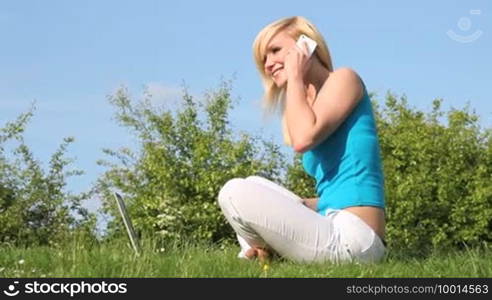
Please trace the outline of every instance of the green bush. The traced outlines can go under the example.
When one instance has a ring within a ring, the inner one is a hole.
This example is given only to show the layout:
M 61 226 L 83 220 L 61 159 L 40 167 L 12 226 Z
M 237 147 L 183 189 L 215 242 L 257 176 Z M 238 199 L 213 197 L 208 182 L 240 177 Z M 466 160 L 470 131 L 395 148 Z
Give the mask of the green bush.
M 18 245 L 38 245 L 57 244 L 73 233 L 82 233 L 94 237 L 95 231 L 95 217 L 80 205 L 82 200 L 89 198 L 90 193 L 83 193 L 75 195 L 65 191 L 66 179 L 71 176 L 81 175 L 82 171 L 77 170 L 65 171 L 71 160 L 64 157 L 68 145 L 73 142 L 73 138 L 66 138 L 55 153 L 51 157 L 48 172 L 44 171 L 40 162 L 35 159 L 31 151 L 25 143 L 22 134 L 33 113 L 33 107 L 28 113 L 22 114 L 13 122 L 7 123 L 5 127 L 0 129 L 0 243 L 6 243 Z M 14 149 L 11 153 L 6 150 L 7 142 L 11 142 Z
M 230 179 L 255 174 L 277 180 L 284 163 L 279 151 L 279 147 L 270 142 L 242 133 L 236 139 L 229 125 L 228 115 L 233 106 L 230 93 L 230 83 L 224 83 L 215 91 L 205 95 L 205 101 L 196 100 L 184 88 L 181 108 L 175 109 L 152 105 L 150 94 L 137 103 L 131 100 L 126 89 L 122 88 L 109 98 L 110 103 L 117 109 L 116 117 L 121 125 L 132 129 L 138 141 L 138 154 L 126 149 L 115 151 L 106 149 L 104 152 L 121 163 L 119 165 L 105 160 L 98 162 L 110 169 L 98 180 L 97 189 L 103 200 L 104 212 L 116 217 L 108 224 L 109 236 L 116 234 L 123 228 L 111 192 L 117 189 L 124 194 L 131 217 L 137 230 L 145 234 L 154 234 L 155 238 L 166 240 L 176 240 L 185 239 L 199 241 L 217 241 L 233 237 L 232 230 L 223 216 L 217 203 L 217 196 L 222 186 Z
M 134 153 L 126 148 L 115 151 L 106 149 L 105 153 L 120 163 L 99 162 L 110 168 L 98 182 L 97 188 L 104 202 L 105 212 L 118 217 L 109 224 L 110 233 L 118 233 L 123 227 L 115 209 L 111 191 L 120 189 L 127 197 L 131 216 L 139 230 L 164 239 L 183 239 L 212 242 L 233 237 L 233 232 L 223 217 L 216 203 L 218 192 L 225 182 L 231 178 L 259 175 L 280 183 L 302 197 L 315 197 L 315 182 L 302 169 L 300 155 L 295 155 L 292 163 L 287 163 L 281 154 L 277 145 L 243 133 L 236 135 L 230 128 L 228 113 L 232 107 L 229 84 L 224 83 L 217 91 L 207 95 L 205 102 L 197 101 L 184 90 L 182 108 L 177 110 L 152 106 L 150 95 L 135 105 L 123 88 L 108 99 L 117 108 L 117 119 L 121 125 L 132 129 L 138 139 L 139 153 Z M 453 109 L 446 114 L 447 125 L 440 120 L 446 115 L 441 110 L 442 100 L 434 100 L 432 112 L 425 113 L 409 107 L 406 98 L 388 94 L 383 107 L 373 101 L 382 154 L 385 179 L 387 226 L 386 238 L 390 246 L 414 250 L 424 250 L 434 248 L 473 246 L 492 241 L 492 145 L 491 130 L 483 130 L 478 124 L 478 117 L 466 108 L 462 110 Z
M 445 115 L 440 109 L 442 100 L 434 100 L 432 111 L 427 114 L 408 107 L 407 98 L 387 94 L 385 108 L 379 111 L 377 120 L 384 166 L 388 222 L 387 227 L 387 240 L 392 246 L 423 250 L 432 248 L 459 247 L 465 245 L 477 245 L 483 242 L 490 242 L 492 238 L 492 158 L 490 148 L 492 141 L 491 130 L 482 130 L 478 124 L 478 117 L 466 107 L 462 110 L 453 109 L 447 113 L 447 124 L 442 124 L 439 120 Z
M 286 166 L 286 174 L 283 183 L 286 188 L 294 192 L 294 193 L 302 198 L 313 198 L 317 197 L 316 192 L 316 183 L 315 179 L 307 174 L 304 169 L 302 165 L 302 155 L 296 153 L 293 158 L 292 163 Z

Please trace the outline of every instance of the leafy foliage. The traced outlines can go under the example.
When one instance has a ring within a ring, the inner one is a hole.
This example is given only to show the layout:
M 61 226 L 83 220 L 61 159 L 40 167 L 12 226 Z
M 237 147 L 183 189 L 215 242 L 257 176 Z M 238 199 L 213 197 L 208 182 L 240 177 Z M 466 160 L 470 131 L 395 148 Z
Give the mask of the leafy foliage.
M 314 182 L 302 169 L 300 155 L 296 155 L 291 163 L 286 163 L 277 145 L 243 133 L 237 135 L 232 131 L 227 112 L 233 108 L 229 84 L 223 83 L 216 91 L 206 95 L 206 102 L 198 101 L 184 90 L 182 108 L 175 110 L 151 105 L 150 95 L 136 104 L 130 98 L 126 89 L 122 88 L 108 98 L 116 109 L 117 120 L 122 126 L 133 129 L 140 151 L 136 153 L 124 148 L 117 151 L 106 149 L 105 153 L 120 163 L 102 162 L 109 169 L 99 181 L 97 187 L 105 204 L 105 211 L 116 216 L 111 192 L 117 188 L 127 196 L 132 217 L 138 230 L 167 239 L 189 239 L 199 241 L 217 241 L 234 237 L 232 231 L 223 217 L 216 203 L 216 198 L 221 187 L 231 178 L 258 175 L 277 181 L 302 197 L 315 197 Z M 492 238 L 492 130 L 483 130 L 478 124 L 478 117 L 467 108 L 460 110 L 453 109 L 446 114 L 441 111 L 442 100 L 434 100 L 432 112 L 426 113 L 410 108 L 405 97 L 397 97 L 389 92 L 382 108 L 377 101 L 373 101 L 381 147 L 385 177 L 387 228 L 386 238 L 391 246 L 417 250 L 436 248 L 472 246 L 490 242 Z M 110 233 L 116 233 L 123 228 L 117 217 L 110 224 Z M 443 117 L 447 117 L 447 125 L 442 122 Z
M 166 240 L 186 238 L 198 241 L 217 241 L 232 237 L 232 230 L 225 220 L 217 204 L 217 196 L 221 187 L 230 179 L 255 174 L 278 180 L 283 160 L 278 147 L 271 142 L 264 141 L 244 133 L 235 139 L 229 123 L 228 115 L 233 106 L 230 93 L 230 83 L 224 82 L 215 92 L 205 94 L 205 101 L 198 101 L 184 89 L 182 106 L 175 110 L 163 106 L 153 107 L 150 95 L 138 103 L 133 103 L 126 89 L 122 88 L 109 98 L 110 103 L 117 109 L 116 118 L 121 125 L 132 129 L 138 141 L 139 153 L 134 153 L 128 149 L 114 151 L 106 149 L 105 153 L 119 161 L 119 165 L 106 161 L 98 162 L 110 168 L 99 181 L 97 187 L 104 204 L 105 211 L 113 216 L 117 214 L 111 192 L 117 189 L 125 194 L 134 224 L 142 233 L 156 234 L 158 238 Z M 117 233 L 123 227 L 118 216 L 109 225 L 109 233 Z
M 55 244 L 66 238 L 68 235 L 77 231 L 93 236 L 95 229 L 95 217 L 89 213 L 81 205 L 81 201 L 89 198 L 90 193 L 75 195 L 65 191 L 67 177 L 82 175 L 82 171 L 76 170 L 66 171 L 67 166 L 73 161 L 64 157 L 69 144 L 73 142 L 74 138 L 66 138 L 55 153 L 51 157 L 48 173 L 44 171 L 40 162 L 35 159 L 33 154 L 24 141 L 22 134 L 33 113 L 34 107 L 28 112 L 20 115 L 15 121 L 7 123 L 4 128 L 0 128 L 0 242 L 26 245 L 39 244 L 37 245 Z M 17 143 L 13 153 L 8 153 L 5 149 L 6 143 L 13 140 Z
M 292 163 L 286 166 L 287 172 L 284 181 L 285 187 L 295 193 L 299 196 L 303 198 L 313 198 L 317 197 L 315 187 L 316 183 L 315 179 L 308 175 L 304 170 L 302 164 L 302 155 L 298 154 L 294 155 Z
M 441 124 L 438 120 L 445 115 L 440 109 L 443 100 L 433 100 L 433 109 L 428 115 L 408 107 L 406 98 L 387 94 L 385 109 L 381 111 L 378 125 L 385 172 L 388 223 L 387 232 L 388 240 L 392 245 L 415 249 L 428 249 L 432 247 L 441 247 L 473 245 L 492 240 L 492 158 L 490 148 L 492 141 L 491 130 L 482 130 L 478 124 L 478 117 L 466 107 L 462 110 L 453 109 L 447 113 L 448 124 Z
M 105 212 L 115 217 L 109 224 L 109 237 L 120 234 L 123 227 L 115 207 L 112 191 L 119 190 L 125 195 L 132 219 L 140 233 L 149 235 L 156 240 L 211 242 L 231 240 L 234 236 L 217 205 L 216 199 L 220 189 L 229 179 L 254 175 L 266 177 L 283 185 L 302 197 L 315 197 L 315 182 L 303 171 L 299 154 L 289 163 L 280 151 L 280 146 L 259 137 L 233 131 L 228 115 L 233 106 L 230 83 L 223 82 L 216 90 L 205 94 L 204 100 L 197 100 L 184 89 L 181 107 L 172 108 L 152 104 L 152 96 L 147 94 L 140 102 L 133 101 L 124 87 L 108 98 L 116 110 L 116 118 L 120 125 L 130 129 L 135 136 L 136 152 L 126 148 L 103 151 L 113 160 L 99 161 L 108 169 L 99 179 L 95 188 L 103 202 Z M 440 248 L 486 245 L 492 240 L 492 130 L 480 128 L 477 114 L 469 112 L 469 107 L 441 112 L 442 99 L 434 99 L 432 111 L 426 113 L 410 107 L 405 96 L 401 97 L 388 93 L 383 106 L 373 101 L 381 147 L 385 177 L 387 228 L 386 238 L 391 247 L 422 251 Z M 46 172 L 26 144 L 22 135 L 33 113 L 33 109 L 0 128 L 0 242 L 27 245 L 55 245 L 79 232 L 93 240 L 95 228 L 95 217 L 82 207 L 81 202 L 92 197 L 92 192 L 74 195 L 66 191 L 67 178 L 81 175 L 83 171 L 67 169 L 73 161 L 65 157 L 68 147 L 75 139 L 66 137 L 52 157 Z M 10 142 L 16 147 L 7 147 Z

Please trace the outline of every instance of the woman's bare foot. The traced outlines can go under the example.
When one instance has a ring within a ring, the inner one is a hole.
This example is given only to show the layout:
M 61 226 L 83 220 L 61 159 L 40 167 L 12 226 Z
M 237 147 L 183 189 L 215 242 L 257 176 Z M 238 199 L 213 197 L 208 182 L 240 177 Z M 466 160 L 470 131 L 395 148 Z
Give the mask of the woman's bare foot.
M 258 253 L 257 255 L 260 262 L 265 262 L 269 261 L 270 257 L 270 254 L 266 249 L 258 248 L 257 253 Z
M 252 259 L 256 257 L 258 258 L 260 262 L 265 262 L 269 260 L 270 256 L 270 254 L 266 249 L 257 247 L 252 247 L 246 251 L 245 255 L 248 259 Z

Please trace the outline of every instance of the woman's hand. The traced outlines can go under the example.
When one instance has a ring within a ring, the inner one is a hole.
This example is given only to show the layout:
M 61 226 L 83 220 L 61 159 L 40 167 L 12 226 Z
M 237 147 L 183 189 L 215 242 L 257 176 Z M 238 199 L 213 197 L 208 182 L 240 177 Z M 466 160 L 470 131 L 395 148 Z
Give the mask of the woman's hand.
M 317 210 L 317 206 L 319 198 L 305 198 L 307 199 L 303 199 L 303 204 L 307 207 L 311 209 L 316 212 Z
M 298 78 L 302 79 L 306 73 L 309 68 L 311 63 L 310 63 L 308 55 L 308 46 L 304 43 L 302 49 L 296 45 L 290 49 L 288 51 L 285 58 L 284 65 L 287 75 L 288 81 L 292 79 Z

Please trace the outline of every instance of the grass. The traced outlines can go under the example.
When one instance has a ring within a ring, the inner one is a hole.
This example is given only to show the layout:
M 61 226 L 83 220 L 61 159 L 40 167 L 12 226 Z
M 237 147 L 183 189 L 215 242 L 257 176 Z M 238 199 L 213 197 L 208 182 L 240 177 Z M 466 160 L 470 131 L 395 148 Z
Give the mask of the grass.
M 468 249 L 461 251 L 437 252 L 425 257 L 410 257 L 403 252 L 390 251 L 386 258 L 379 264 L 363 264 L 351 263 L 338 265 L 329 263 L 306 265 L 279 259 L 272 261 L 265 266 L 257 261 L 247 261 L 236 257 L 239 248 L 235 246 L 217 247 L 190 245 L 184 246 L 170 246 L 166 248 L 159 248 L 149 243 L 144 244 L 141 256 L 136 257 L 126 242 L 118 241 L 91 246 L 80 241 L 75 240 L 64 246 L 23 248 L 0 245 L 0 277 L 101 277 L 106 278 L 137 277 L 141 278 L 168 277 L 215 277 L 250 277 L 254 278 L 271 277 L 350 277 L 354 278 L 367 277 L 492 277 L 492 252 L 487 246 L 480 249 Z

